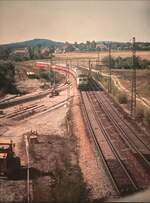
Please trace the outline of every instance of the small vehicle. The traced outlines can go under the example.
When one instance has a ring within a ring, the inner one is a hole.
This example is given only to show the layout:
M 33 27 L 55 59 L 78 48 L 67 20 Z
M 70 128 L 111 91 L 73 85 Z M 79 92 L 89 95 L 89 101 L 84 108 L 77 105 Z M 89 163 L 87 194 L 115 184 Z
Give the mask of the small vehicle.
M 13 140 L 2 140 L 4 141 L 0 141 L 0 175 L 3 176 L 7 176 L 8 178 L 13 177 L 19 174 L 20 172 L 21 167 L 21 163 L 20 158 L 16 156 L 15 151 L 14 152 L 15 144 L 11 141 Z
M 54 96 L 58 96 L 59 94 L 60 93 L 56 90 L 52 90 L 49 96 L 49 98 Z

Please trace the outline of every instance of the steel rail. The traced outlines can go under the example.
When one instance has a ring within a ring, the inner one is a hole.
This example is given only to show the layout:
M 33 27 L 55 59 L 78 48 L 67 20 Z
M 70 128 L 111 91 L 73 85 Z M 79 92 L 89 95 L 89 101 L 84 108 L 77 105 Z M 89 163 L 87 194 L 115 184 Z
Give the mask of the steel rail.
M 148 148 L 149 148 L 149 151 L 150 149 L 149 145 L 148 147 L 146 142 L 146 144 L 141 140 L 143 139 L 141 139 L 137 136 L 135 131 L 134 130 L 126 121 L 122 119 L 120 115 L 116 109 L 112 104 L 111 107 L 120 119 L 123 123 L 124 121 L 124 123 L 133 133 L 137 138 L 138 139 L 140 139 L 141 143 L 142 141 L 144 145 Z M 100 84 L 99 85 L 95 79 L 93 80 L 97 83 L 93 85 L 99 89 L 100 87 L 101 89 Z M 143 132 L 143 134 L 149 138 L 150 138 L 149 134 L 148 136 L 147 133 Z M 105 96 L 105 100 L 106 98 L 108 102 L 110 102 L 108 96 Z M 106 95 L 108 95 L 108 94 L 104 88 L 103 89 Z
M 87 93 L 89 99 L 92 105 L 91 104 L 94 113 L 95 115 L 96 120 L 100 127 L 101 131 L 102 131 L 104 136 L 106 140 L 109 144 L 109 145 L 113 152 L 116 158 L 120 164 L 126 175 L 130 181 L 132 185 L 136 192 L 138 190 L 138 186 L 136 185 L 135 181 L 132 177 L 128 171 L 127 167 L 125 165 L 121 159 L 121 158 L 115 147 L 112 143 L 110 139 L 107 131 L 106 130 L 105 125 L 104 127 L 103 123 L 97 113 L 92 100 L 94 98 L 91 98 L 91 95 Z
M 118 161 L 118 156 L 115 152 L 112 145 L 108 141 L 108 139 L 106 139 L 105 134 L 104 136 L 106 141 L 108 144 L 110 148 L 110 149 L 115 156 L 117 161 L 117 165 L 118 163 L 122 170 L 123 168 L 122 174 L 123 172 L 122 176 L 124 179 L 122 180 L 125 180 L 125 183 L 119 182 L 121 180 L 117 179 L 118 177 L 118 173 L 114 174 L 114 169 L 110 162 L 105 157 L 103 150 L 101 148 L 100 144 L 96 135 L 94 132 L 89 116 L 86 109 L 85 104 L 84 105 L 83 115 L 84 114 L 86 114 L 86 122 L 88 129 L 89 129 L 89 125 L 91 129 L 89 130 L 92 137 L 94 140 L 95 144 L 98 148 L 98 149 L 101 153 L 101 157 L 103 157 L 103 160 L 102 158 L 105 167 L 107 167 L 107 171 L 113 183 L 113 186 L 114 184 L 116 189 L 117 187 L 117 192 L 122 195 L 126 193 L 124 192 L 131 191 L 129 192 L 134 192 L 138 190 L 138 186 L 137 188 L 135 181 L 132 178 L 123 164 L 120 163 L 123 161 L 119 160 Z M 104 134 L 104 132 L 102 129 L 102 126 L 97 122 L 100 127 L 101 128 L 99 129 L 103 131 L 101 132 Z M 84 103 L 84 101 L 82 93 L 81 92 L 83 103 Z M 130 182 L 128 183 L 127 183 L 127 179 Z M 131 188 L 127 188 L 127 184 L 128 186 Z M 90 101 L 90 105 L 91 103 L 93 101 Z M 88 118 L 88 122 L 87 120 Z
M 110 170 L 107 162 L 100 146 L 95 134 L 90 121 L 85 105 L 82 93 L 81 92 L 82 105 L 81 107 L 84 120 L 86 122 L 86 126 L 88 129 L 89 134 L 92 136 L 92 139 L 100 156 L 102 160 L 104 166 L 106 170 L 106 172 L 107 172 L 114 187 L 117 193 L 120 194 L 120 191 L 115 179 L 114 178 L 112 172 Z
M 117 117 L 115 118 L 119 118 L 120 121 L 131 131 L 138 140 L 140 140 L 140 141 L 145 147 L 146 148 L 150 151 L 150 146 L 146 145 L 148 144 L 146 143 L 138 136 L 137 135 L 135 131 L 136 130 L 133 130 L 131 126 L 124 120 L 123 120 L 118 112 L 112 104 L 111 106 L 111 110 L 112 108 Z M 109 100 L 107 96 L 105 96 L 105 103 L 107 99 L 108 104 L 109 102 L 109 107 L 110 105 Z M 143 135 L 148 136 L 146 134 Z M 102 99 L 104 99 L 103 97 Z
M 116 114 L 115 116 L 112 110 L 112 108 L 109 108 L 108 110 L 108 106 L 111 106 L 109 102 L 108 101 L 106 106 L 106 99 L 105 102 L 101 98 L 96 95 L 97 99 L 99 103 L 99 104 L 103 110 L 103 111 L 111 121 L 113 123 L 117 130 L 118 132 L 119 130 L 120 134 L 121 137 L 130 148 L 135 150 L 143 160 L 146 164 L 148 167 L 149 169 L 150 167 L 150 163 L 139 150 L 133 141 L 129 137 L 123 127 L 119 125 L 118 120 L 116 118 Z M 120 118 L 119 120 L 119 122 L 121 118 L 119 117 Z

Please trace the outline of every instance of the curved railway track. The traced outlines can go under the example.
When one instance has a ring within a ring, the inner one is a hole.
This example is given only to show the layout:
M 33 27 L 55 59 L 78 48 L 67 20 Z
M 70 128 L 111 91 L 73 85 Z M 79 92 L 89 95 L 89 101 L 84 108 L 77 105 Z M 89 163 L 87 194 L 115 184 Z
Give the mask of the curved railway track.
M 99 91 L 95 91 L 81 92 L 82 104 L 82 110 L 84 117 L 89 133 L 93 140 L 105 167 L 108 174 L 117 192 L 121 195 L 132 193 L 145 187 L 147 187 L 150 177 L 148 171 L 150 168 L 150 163 L 145 154 L 149 156 L 150 154 L 149 146 L 147 145 L 148 141 L 147 139 L 138 138 L 134 131 L 124 120 L 121 116 L 116 113 L 116 110 L 110 102 L 106 95 L 102 97 Z M 143 180 L 141 173 L 146 174 Z M 95 88 L 97 89 L 97 87 L 92 87 L 89 89 Z M 144 185 L 144 180 L 146 185 Z

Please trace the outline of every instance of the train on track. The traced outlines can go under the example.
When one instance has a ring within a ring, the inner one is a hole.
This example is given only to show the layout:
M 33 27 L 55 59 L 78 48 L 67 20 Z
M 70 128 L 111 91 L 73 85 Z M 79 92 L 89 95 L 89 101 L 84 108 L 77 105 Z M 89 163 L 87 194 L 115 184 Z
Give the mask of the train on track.
M 53 66 L 54 70 L 61 70 L 66 72 L 70 71 L 69 72 L 76 77 L 77 87 L 79 89 L 87 89 L 89 88 L 90 78 L 90 73 L 89 69 L 87 69 L 84 67 L 79 66 L 71 68 L 67 68 L 67 65 L 65 64 L 55 64 L 55 66 Z M 52 65 L 48 62 L 43 62 L 40 61 L 36 62 L 35 66 L 38 68 L 48 68 Z
M 79 89 L 87 89 L 89 85 L 90 76 L 89 75 L 89 71 L 87 70 L 83 70 L 76 68 L 75 71 L 76 76 L 77 86 Z

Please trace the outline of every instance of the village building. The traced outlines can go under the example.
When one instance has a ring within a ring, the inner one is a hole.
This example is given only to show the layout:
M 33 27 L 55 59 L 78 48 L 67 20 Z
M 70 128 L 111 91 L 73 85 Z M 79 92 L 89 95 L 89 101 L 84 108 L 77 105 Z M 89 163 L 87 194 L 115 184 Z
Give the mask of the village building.
M 29 57 L 29 53 L 28 48 L 17 48 L 14 50 L 13 51 L 11 55 L 14 55 L 22 57 Z

